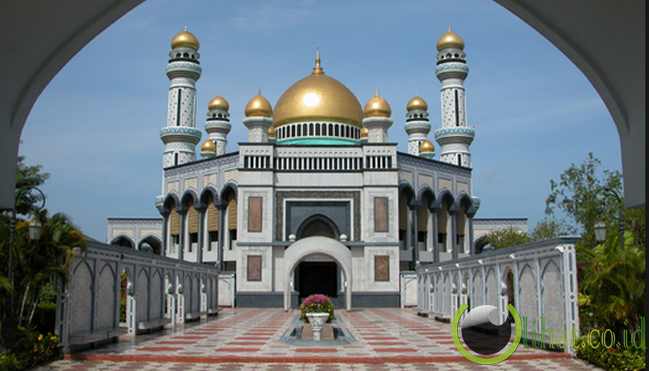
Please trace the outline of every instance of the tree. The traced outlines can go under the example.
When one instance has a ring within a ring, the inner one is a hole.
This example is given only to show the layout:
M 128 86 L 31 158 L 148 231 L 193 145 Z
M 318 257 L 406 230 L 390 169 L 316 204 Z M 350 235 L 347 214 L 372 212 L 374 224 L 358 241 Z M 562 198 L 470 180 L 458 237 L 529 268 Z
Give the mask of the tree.
M 33 188 L 40 186 L 49 178 L 49 174 L 42 172 L 42 165 L 25 165 L 23 156 L 19 156 L 17 165 L 16 182 L 16 200 L 15 209 L 18 214 L 27 215 L 32 211 L 34 206 L 42 201 L 39 194 L 32 193 Z
M 531 240 L 535 241 L 542 240 L 557 238 L 557 237 L 569 234 L 574 232 L 566 224 L 557 220 L 557 219 L 550 215 L 545 217 L 542 221 L 538 222 L 534 229 L 530 235 Z
M 600 170 L 601 162 L 590 153 L 581 165 L 573 164 L 561 174 L 558 181 L 550 180 L 550 193 L 546 201 L 546 214 L 550 217 L 562 212 L 572 225 L 566 226 L 582 233 L 576 247 L 579 287 L 579 297 L 581 324 L 585 330 L 596 327 L 609 328 L 616 332 L 616 337 L 620 338 L 624 327 L 637 325 L 644 308 L 644 283 L 646 240 L 646 218 L 645 209 L 623 209 L 623 199 L 615 195 L 622 195 L 622 176 L 618 171 Z M 606 240 L 601 243 L 596 242 L 594 227 L 597 222 L 604 222 L 607 229 Z M 620 245 L 619 223 L 624 225 L 624 245 Z
M 493 231 L 489 233 L 485 236 L 487 243 L 491 245 L 495 248 L 504 248 L 522 244 L 529 242 L 530 240 L 529 236 L 525 233 L 511 227 Z
M 586 160 L 580 165 L 573 164 L 561 174 L 558 181 L 550 180 L 550 193 L 546 200 L 546 215 L 551 216 L 562 213 L 567 217 L 570 228 L 581 231 L 581 244 L 593 248 L 596 244 L 594 228 L 596 223 L 601 222 L 612 224 L 623 206 L 620 201 L 611 194 L 610 190 L 622 194 L 622 180 L 621 175 L 618 171 L 600 170 L 601 161 L 594 157 L 592 153 L 588 153 Z
M 45 295 L 47 285 L 58 279 L 65 279 L 65 274 L 72 255 L 72 249 L 76 247 L 85 248 L 86 242 L 84 237 L 64 214 L 56 214 L 49 218 L 47 210 L 37 211 L 35 205 L 41 203 L 40 195 L 32 192 L 33 188 L 42 185 L 49 175 L 42 172 L 41 166 L 29 166 L 24 163 L 24 159 L 20 157 L 18 162 L 16 178 L 16 211 L 18 215 L 15 225 L 10 217 L 4 216 L 0 219 L 0 262 L 6 262 L 11 252 L 13 259 L 13 265 L 4 264 L 5 268 L 0 275 L 0 297 L 2 301 L 0 308 L 0 339 L 2 348 L 12 350 L 16 355 L 30 350 L 30 333 L 33 329 L 32 322 L 39 303 L 50 295 Z M 42 226 L 40 238 L 32 241 L 29 236 L 29 222 L 20 216 L 30 215 L 40 221 Z

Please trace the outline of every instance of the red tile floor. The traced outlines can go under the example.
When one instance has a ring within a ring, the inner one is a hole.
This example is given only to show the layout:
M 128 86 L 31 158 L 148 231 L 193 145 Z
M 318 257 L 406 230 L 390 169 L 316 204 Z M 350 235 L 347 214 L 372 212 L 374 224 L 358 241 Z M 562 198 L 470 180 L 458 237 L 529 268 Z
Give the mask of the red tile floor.
M 450 334 L 449 325 L 419 317 L 410 309 L 360 309 L 349 312 L 336 311 L 337 317 L 349 330 L 356 340 L 354 343 L 332 347 L 317 347 L 289 345 L 280 339 L 297 315 L 296 311 L 288 312 L 278 309 L 237 308 L 223 310 L 216 319 L 196 325 L 191 325 L 163 335 L 150 335 L 139 337 L 134 341 L 125 338 L 116 344 L 90 351 L 69 355 L 63 360 L 48 365 L 45 369 L 64 370 L 137 370 L 385 370 L 402 369 L 425 370 L 469 370 L 480 369 L 477 365 L 468 362 L 455 350 Z M 550 353 L 521 346 L 510 359 L 495 368 L 505 370 L 589 370 L 594 368 L 563 353 Z

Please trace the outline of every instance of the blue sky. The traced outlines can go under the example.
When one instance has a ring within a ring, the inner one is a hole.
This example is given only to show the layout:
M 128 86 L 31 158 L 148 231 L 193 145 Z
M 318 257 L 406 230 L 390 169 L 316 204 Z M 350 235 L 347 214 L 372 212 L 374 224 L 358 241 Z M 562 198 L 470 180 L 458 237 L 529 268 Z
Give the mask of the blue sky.
M 468 121 L 478 129 L 472 148 L 474 193 L 483 200 L 477 217 L 529 217 L 531 229 L 542 217 L 550 179 L 555 178 L 572 163 L 580 163 L 591 150 L 607 169 L 620 169 L 619 139 L 607 109 L 588 81 L 572 63 L 537 32 L 492 1 L 314 1 L 253 0 L 244 2 L 155 0 L 140 5 L 93 40 L 51 82 L 35 104 L 23 132 L 20 152 L 31 163 L 40 163 L 52 176 L 45 186 L 49 210 L 66 212 L 88 235 L 104 241 L 106 217 L 158 216 L 153 200 L 160 191 L 162 145 L 158 134 L 165 121 L 168 80 L 164 73 L 170 38 L 185 25 L 200 38 L 203 75 L 198 83 L 198 128 L 203 128 L 207 102 L 213 95 L 223 95 L 230 101 L 233 129 L 229 136 L 229 151 L 236 150 L 236 143 L 246 140 L 246 129 L 241 123 L 245 103 L 260 89 L 273 104 L 287 87 L 310 72 L 315 48 L 320 48 L 325 72 L 347 85 L 364 104 L 377 87 L 392 106 L 395 123 L 389 132 L 390 140 L 399 143 L 399 149 L 405 151 L 404 111 L 407 100 L 417 94 L 428 100 L 433 128 L 439 127 L 439 83 L 434 74 L 435 41 L 451 25 L 465 40 L 470 73 L 466 82 Z

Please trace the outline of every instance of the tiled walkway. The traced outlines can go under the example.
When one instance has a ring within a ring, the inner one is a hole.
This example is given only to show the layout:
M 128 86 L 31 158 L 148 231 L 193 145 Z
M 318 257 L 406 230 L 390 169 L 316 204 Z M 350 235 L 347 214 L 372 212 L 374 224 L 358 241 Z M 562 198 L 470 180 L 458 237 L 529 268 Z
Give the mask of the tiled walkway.
M 336 311 L 337 317 L 349 330 L 356 341 L 350 344 L 333 347 L 315 347 L 289 345 L 280 339 L 296 316 L 296 312 L 285 312 L 280 309 L 247 309 L 223 310 L 217 319 L 161 336 L 150 337 L 146 340 L 133 343 L 128 341 L 91 351 L 67 356 L 66 360 L 53 363 L 48 367 L 59 370 L 72 370 L 93 369 L 102 370 L 125 369 L 165 370 L 170 369 L 181 370 L 354 370 L 431 369 L 454 370 L 478 369 L 477 365 L 466 362 L 455 350 L 450 334 L 449 325 L 418 317 L 412 310 L 387 309 L 368 309 L 349 312 Z M 506 370 L 556 370 L 563 369 L 584 370 L 593 368 L 562 353 L 548 353 L 520 346 L 513 356 L 498 368 Z

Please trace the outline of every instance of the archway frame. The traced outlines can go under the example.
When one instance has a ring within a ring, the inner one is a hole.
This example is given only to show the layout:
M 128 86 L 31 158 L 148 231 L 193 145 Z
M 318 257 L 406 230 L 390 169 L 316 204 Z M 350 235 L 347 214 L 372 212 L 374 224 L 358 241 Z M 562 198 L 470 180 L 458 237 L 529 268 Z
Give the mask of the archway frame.
M 302 239 L 292 244 L 285 250 L 284 261 L 285 266 L 284 275 L 284 311 L 290 310 L 291 290 L 292 286 L 291 283 L 295 270 L 300 262 L 310 255 L 318 254 L 327 256 L 333 259 L 339 266 L 344 274 L 345 280 L 343 284 L 345 291 L 345 302 L 346 310 L 351 310 L 352 304 L 352 284 L 353 280 L 352 269 L 352 259 L 351 250 L 339 241 L 330 238 L 318 236 L 313 236 Z

